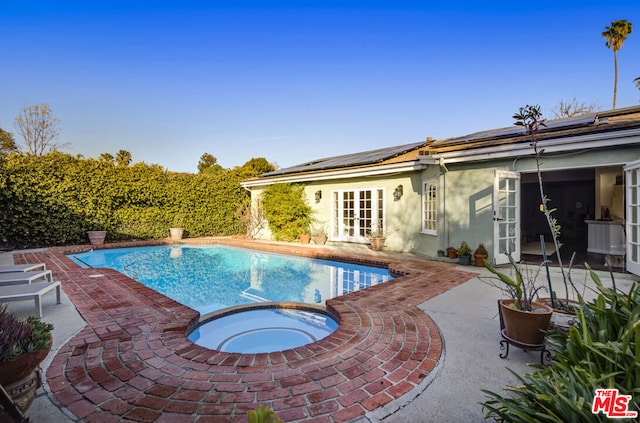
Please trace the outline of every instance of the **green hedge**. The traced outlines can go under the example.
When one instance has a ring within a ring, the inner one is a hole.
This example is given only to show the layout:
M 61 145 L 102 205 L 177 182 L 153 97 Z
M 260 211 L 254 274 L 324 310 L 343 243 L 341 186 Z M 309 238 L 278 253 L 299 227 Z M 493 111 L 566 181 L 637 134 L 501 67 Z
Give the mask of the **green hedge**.
M 0 156 L 0 242 L 20 248 L 86 243 L 86 230 L 108 230 L 107 241 L 168 237 L 168 227 L 177 226 L 185 227 L 185 235 L 190 237 L 244 233 L 245 227 L 236 217 L 236 210 L 249 202 L 249 193 L 240 186 L 240 181 L 251 176 L 252 168 L 240 167 L 223 171 L 213 175 L 167 172 L 162 166 L 139 163 L 128 166 L 118 166 L 107 160 L 86 159 L 55 151 L 42 156 L 36 156 L 18 153 Z

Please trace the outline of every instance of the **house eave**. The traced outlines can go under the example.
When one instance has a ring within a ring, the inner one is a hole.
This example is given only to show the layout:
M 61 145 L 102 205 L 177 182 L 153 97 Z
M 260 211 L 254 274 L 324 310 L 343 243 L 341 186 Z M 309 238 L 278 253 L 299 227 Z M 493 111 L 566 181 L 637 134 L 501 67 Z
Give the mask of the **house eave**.
M 400 173 L 420 171 L 426 168 L 429 162 L 421 160 L 372 166 L 366 166 L 354 168 L 347 168 L 313 172 L 309 172 L 252 179 L 240 182 L 244 188 L 251 188 L 271 185 L 277 183 L 297 183 L 313 181 L 323 181 L 339 179 L 390 175 Z
M 640 127 L 609 132 L 542 140 L 537 145 L 547 153 L 557 153 L 581 150 L 598 149 L 607 147 L 640 144 Z M 481 161 L 510 158 L 535 155 L 530 142 L 523 142 L 492 146 L 443 152 L 419 157 L 421 163 L 428 164 L 443 160 L 448 164 Z

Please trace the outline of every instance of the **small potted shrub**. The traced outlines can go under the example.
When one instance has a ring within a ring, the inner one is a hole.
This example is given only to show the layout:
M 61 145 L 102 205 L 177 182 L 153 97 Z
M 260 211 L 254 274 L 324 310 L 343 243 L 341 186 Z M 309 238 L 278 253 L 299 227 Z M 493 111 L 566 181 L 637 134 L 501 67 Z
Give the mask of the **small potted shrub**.
M 384 227 L 382 220 L 378 220 L 377 224 L 375 224 L 367 234 L 371 245 L 371 248 L 375 251 L 380 251 L 383 249 L 388 235 L 396 231 Z
M 479 243 L 477 247 L 474 252 L 474 257 L 476 266 L 479 267 L 484 267 L 484 260 L 488 258 L 488 252 L 486 248 L 483 244 L 484 243 Z
M 447 253 L 447 257 L 451 259 L 453 259 L 457 258 L 458 254 L 457 249 L 454 247 L 448 247 L 446 251 Z
M 485 259 L 484 266 L 497 277 L 491 279 L 496 282 L 488 281 L 491 285 L 501 288 L 500 289 L 511 298 L 499 300 L 499 307 L 504 323 L 506 336 L 510 339 L 521 344 L 526 344 L 534 346 L 544 344 L 545 334 L 549 326 L 553 309 L 547 305 L 534 301 L 542 287 L 537 285 L 536 281 L 539 270 L 531 273 L 520 265 L 508 254 L 511 266 L 515 274 L 515 278 L 497 270 Z
M 470 247 L 466 241 L 462 241 L 459 248 L 458 248 L 457 252 L 459 259 L 459 263 L 462 265 L 470 265 L 471 261 L 471 251 L 472 251 Z
M 181 212 L 175 215 L 172 228 L 170 226 L 170 234 L 171 240 L 176 242 L 181 241 L 184 233 L 183 222 L 184 218 L 184 214 Z
M 24 379 L 31 375 L 35 378 L 35 370 L 46 357 L 52 346 L 52 335 L 53 325 L 42 321 L 32 315 L 25 320 L 17 318 L 6 310 L 6 305 L 0 305 L 0 384 L 7 389 L 19 407 L 24 411 L 28 408 L 35 393 L 36 384 L 28 384 L 34 386 L 33 389 L 16 389 L 16 397 L 13 396 L 11 387 L 16 384 L 22 386 Z
M 440 257 L 444 257 L 445 255 L 445 251 L 441 249 L 438 249 L 437 252 L 437 256 Z
M 315 244 L 319 245 L 323 245 L 326 243 L 327 239 L 327 233 L 323 224 L 317 224 L 312 227 L 312 233 Z

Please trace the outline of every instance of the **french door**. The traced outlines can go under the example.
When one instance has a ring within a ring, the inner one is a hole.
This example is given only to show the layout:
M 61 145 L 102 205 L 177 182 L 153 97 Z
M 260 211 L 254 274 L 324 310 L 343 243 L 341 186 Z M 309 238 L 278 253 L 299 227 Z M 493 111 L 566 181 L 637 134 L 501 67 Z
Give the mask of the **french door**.
M 625 197 L 626 239 L 627 243 L 626 258 L 626 270 L 633 274 L 640 275 L 640 161 L 636 161 L 628 164 L 624 167 L 625 173 L 626 194 Z
M 332 239 L 339 241 L 350 242 L 358 242 L 363 243 L 368 241 L 367 235 L 372 229 L 376 228 L 380 225 L 384 225 L 384 190 L 381 188 L 366 188 L 364 189 L 343 190 L 333 191 L 332 217 Z
M 515 261 L 520 261 L 520 174 L 517 172 L 498 170 L 494 170 L 493 206 L 494 236 L 494 256 L 496 264 L 504 264 L 510 262 L 506 253 L 510 253 Z

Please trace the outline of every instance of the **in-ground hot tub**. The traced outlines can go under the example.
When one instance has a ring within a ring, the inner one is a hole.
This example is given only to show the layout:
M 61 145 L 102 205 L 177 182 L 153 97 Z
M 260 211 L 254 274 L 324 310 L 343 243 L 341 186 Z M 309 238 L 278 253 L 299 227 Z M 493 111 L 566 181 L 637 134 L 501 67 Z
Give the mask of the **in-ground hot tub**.
M 328 336 L 337 329 L 339 322 L 338 318 L 330 313 L 323 307 L 300 303 L 261 303 L 234 307 L 217 312 L 211 313 L 203 317 L 199 326 L 189 334 L 188 338 L 193 342 L 204 347 L 225 352 L 242 353 L 266 353 L 290 349 L 315 342 Z

